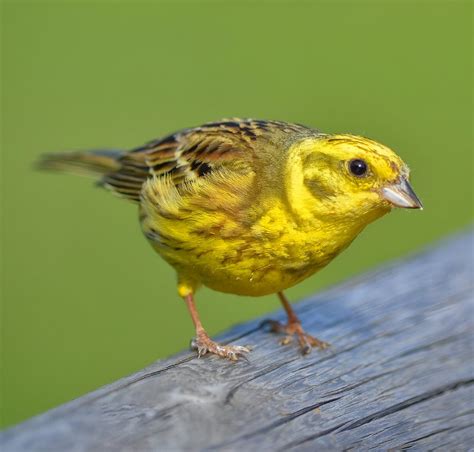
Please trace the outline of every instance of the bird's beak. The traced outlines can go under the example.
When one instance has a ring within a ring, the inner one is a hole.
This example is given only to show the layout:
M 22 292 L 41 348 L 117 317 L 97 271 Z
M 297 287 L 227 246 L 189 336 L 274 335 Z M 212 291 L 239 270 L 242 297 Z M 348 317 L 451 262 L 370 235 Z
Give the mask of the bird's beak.
M 395 183 L 387 186 L 382 189 L 382 197 L 388 201 L 396 207 L 416 209 L 423 209 L 423 205 L 422 203 L 413 190 L 407 179 L 402 177 Z

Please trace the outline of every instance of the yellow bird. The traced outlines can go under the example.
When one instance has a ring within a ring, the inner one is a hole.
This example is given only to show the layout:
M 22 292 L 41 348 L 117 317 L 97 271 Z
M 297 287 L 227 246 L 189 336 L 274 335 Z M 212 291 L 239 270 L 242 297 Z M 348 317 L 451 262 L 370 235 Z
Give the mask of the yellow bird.
M 305 126 L 283 122 L 246 119 L 226 119 L 193 128 L 188 128 L 129 151 L 88 151 L 46 155 L 39 163 L 40 168 L 92 175 L 98 178 L 101 186 L 137 204 L 142 231 L 152 246 L 176 271 L 178 293 L 185 300 L 196 329 L 193 345 L 200 356 L 209 353 L 235 360 L 250 349 L 240 346 L 219 345 L 209 337 L 201 323 L 195 305 L 194 296 L 201 284 L 220 292 L 251 296 L 277 293 L 288 315 L 287 325 L 271 322 L 272 330 L 288 335 L 280 342 L 289 343 L 295 334 L 303 353 L 308 353 L 312 346 L 324 348 L 327 344 L 306 333 L 283 293 L 288 288 L 307 278 L 324 267 L 351 243 L 368 224 L 387 213 L 394 207 L 422 209 L 422 205 L 409 184 L 409 168 L 390 148 L 366 138 L 347 134 L 326 134 Z

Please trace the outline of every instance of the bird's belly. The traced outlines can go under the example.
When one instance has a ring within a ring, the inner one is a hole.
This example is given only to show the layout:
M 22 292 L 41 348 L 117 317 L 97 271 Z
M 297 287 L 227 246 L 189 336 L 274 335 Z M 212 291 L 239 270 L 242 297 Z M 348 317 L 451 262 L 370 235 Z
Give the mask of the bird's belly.
M 206 216 L 206 222 L 198 221 L 204 217 L 196 214 L 190 222 L 163 220 L 156 222 L 142 221 L 142 227 L 145 234 L 157 252 L 177 271 L 179 280 L 194 290 L 201 284 L 218 291 L 240 295 L 261 296 L 284 290 L 298 283 L 324 267 L 352 241 L 360 230 L 352 231 L 344 230 L 334 238 L 334 230 L 323 228 L 300 230 L 281 226 L 277 228 L 258 225 L 245 228 L 216 213 L 212 217 Z M 199 223 L 205 226 L 198 227 Z
M 185 244 L 171 249 L 156 243 L 152 244 L 159 254 L 177 270 L 179 275 L 189 275 L 198 282 L 216 291 L 251 296 L 260 296 L 275 293 L 293 286 L 311 275 L 323 267 L 333 258 L 335 254 L 322 251 L 313 255 L 295 247 L 295 253 L 288 252 L 288 247 L 279 246 L 274 243 L 257 242 L 253 239 L 248 241 L 241 238 L 237 240 L 217 238 L 209 239 L 204 242 L 194 241 L 190 247 Z
M 240 295 L 253 296 L 261 296 L 275 293 L 286 289 L 294 285 L 314 273 L 317 269 L 316 267 L 311 271 L 306 270 L 298 273 L 292 272 L 277 268 L 274 265 L 269 268 L 255 269 L 248 269 L 240 267 L 221 269 L 209 278 L 207 275 L 201 275 L 201 279 L 202 283 L 213 290 Z

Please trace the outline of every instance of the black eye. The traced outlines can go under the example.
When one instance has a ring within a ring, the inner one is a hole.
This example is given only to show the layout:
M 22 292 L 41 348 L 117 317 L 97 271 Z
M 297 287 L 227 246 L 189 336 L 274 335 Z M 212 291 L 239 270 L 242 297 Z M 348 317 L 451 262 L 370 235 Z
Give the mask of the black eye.
M 356 176 L 360 177 L 366 174 L 368 169 L 368 167 L 365 161 L 360 159 L 354 159 L 349 162 L 349 166 L 350 172 Z

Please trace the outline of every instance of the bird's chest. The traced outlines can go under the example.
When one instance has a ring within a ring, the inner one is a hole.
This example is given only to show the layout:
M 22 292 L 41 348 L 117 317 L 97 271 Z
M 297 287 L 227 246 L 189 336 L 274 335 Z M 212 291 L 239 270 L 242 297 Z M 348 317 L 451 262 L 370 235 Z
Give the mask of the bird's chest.
M 203 284 L 215 290 L 243 295 L 259 296 L 283 290 L 296 284 L 325 266 L 353 240 L 354 236 L 347 233 L 342 227 L 340 231 L 333 226 L 320 224 L 295 224 L 288 216 L 284 208 L 277 204 L 255 218 L 251 221 L 243 222 L 230 217 L 224 213 L 199 214 L 187 221 L 168 219 L 146 219 L 141 223 L 145 233 L 158 253 L 177 269 L 178 274 L 188 274 Z
M 216 243 L 216 249 L 221 249 L 222 255 L 216 254 L 212 269 L 208 268 L 202 278 L 204 284 L 217 290 L 248 295 L 263 295 L 287 289 L 308 277 L 326 265 L 350 243 L 356 235 L 342 228 L 338 231 L 326 225 L 297 225 L 288 220 L 278 210 L 264 216 L 247 229 L 243 230 L 239 237 L 230 238 L 223 244 Z
M 280 228 L 276 228 L 270 232 L 261 229 L 260 224 L 253 230 L 255 243 L 260 245 L 254 249 L 260 260 L 265 260 L 270 268 L 291 279 L 295 283 L 305 278 L 326 265 L 347 246 L 355 237 L 354 233 L 342 229 L 337 231 L 335 227 L 323 224 L 301 225 L 290 224 L 286 223 Z

